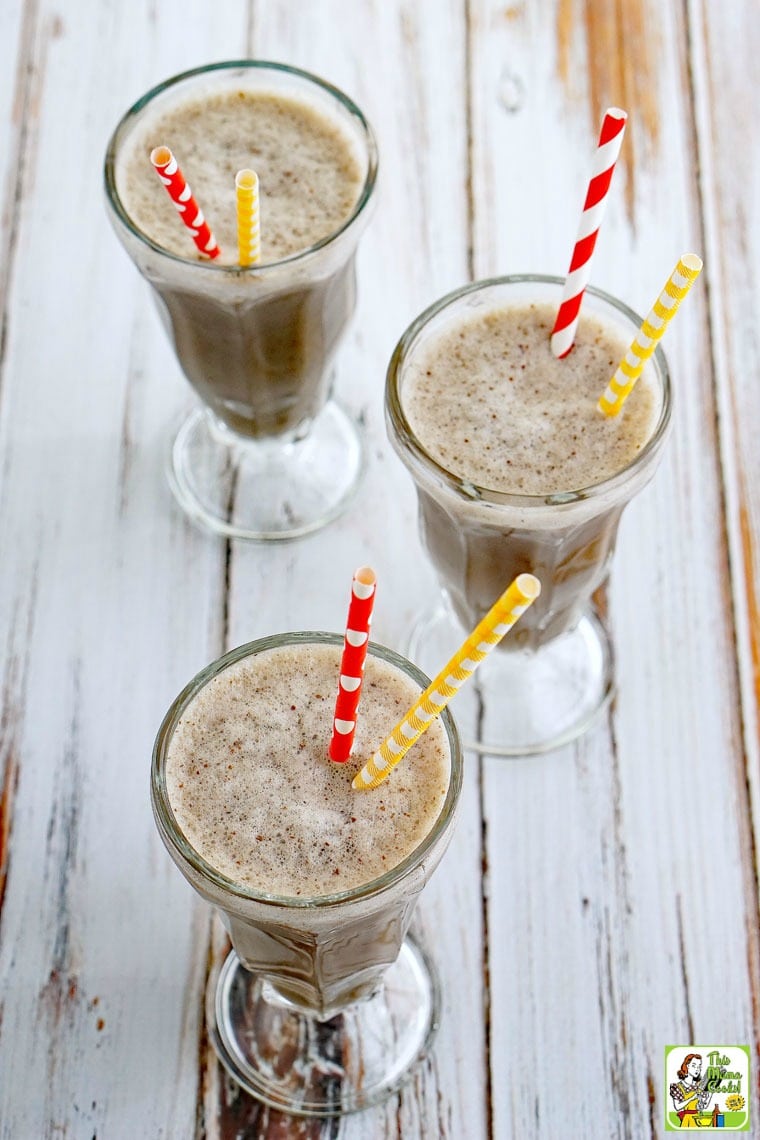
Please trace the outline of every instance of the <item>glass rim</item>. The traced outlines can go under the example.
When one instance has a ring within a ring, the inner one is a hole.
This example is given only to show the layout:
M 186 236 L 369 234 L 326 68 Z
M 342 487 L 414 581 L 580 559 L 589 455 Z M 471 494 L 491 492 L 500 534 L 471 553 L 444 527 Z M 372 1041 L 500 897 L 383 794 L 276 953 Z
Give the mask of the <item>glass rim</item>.
M 173 701 L 162 721 L 153 748 L 151 767 L 151 801 L 156 823 L 163 840 L 199 875 L 238 900 L 291 909 L 324 909 L 344 903 L 369 899 L 396 885 L 425 860 L 428 853 L 437 843 L 454 814 L 461 792 L 463 780 L 463 749 L 456 724 L 447 708 L 440 715 L 446 732 L 450 753 L 449 786 L 438 816 L 422 842 L 403 860 L 390 870 L 362 885 L 339 892 L 310 897 L 281 895 L 255 890 L 234 881 L 208 863 L 186 838 L 172 810 L 166 786 L 166 756 L 173 733 L 185 709 L 206 684 L 230 665 L 271 648 L 300 644 L 325 644 L 341 646 L 345 635 L 323 631 L 299 631 L 269 635 L 236 647 L 209 664 L 192 678 Z M 430 680 L 415 664 L 389 648 L 370 640 L 369 653 L 401 669 L 425 690 Z
M 130 233 L 149 249 L 167 259 L 181 265 L 233 276 L 262 276 L 279 267 L 304 260 L 331 244 L 352 226 L 364 212 L 372 196 L 376 184 L 379 164 L 377 141 L 371 125 L 357 104 L 340 89 L 315 74 L 291 65 L 269 60 L 237 59 L 202 65 L 174 75 L 149 89 L 121 116 L 110 137 L 106 148 L 103 171 L 106 198 L 115 215 Z M 362 130 L 367 151 L 367 169 L 361 192 L 351 212 L 338 228 L 310 246 L 286 257 L 252 266 L 218 264 L 216 260 L 199 260 L 178 255 L 158 244 L 136 225 L 124 207 L 116 186 L 115 168 L 122 135 L 132 121 L 153 99 L 180 83 L 201 75 L 235 69 L 270 71 L 291 75 L 314 84 L 339 102 L 358 123 Z
M 533 274 L 512 274 L 477 280 L 449 292 L 426 308 L 407 328 L 397 343 L 387 369 L 385 394 L 386 414 L 393 427 L 396 438 L 420 465 L 432 471 L 449 489 L 473 502 L 537 509 L 541 507 L 554 508 L 598 498 L 621 485 L 657 451 L 669 427 L 672 409 L 672 390 L 666 357 L 659 343 L 651 358 L 655 363 L 662 382 L 662 404 L 657 424 L 646 443 L 630 462 L 610 476 L 580 488 L 546 494 L 534 494 L 501 491 L 485 487 L 465 479 L 442 465 L 430 454 L 414 432 L 404 412 L 399 390 L 400 374 L 417 338 L 432 319 L 462 298 L 489 288 L 515 284 L 564 286 L 566 278 L 553 275 Z M 602 289 L 588 285 L 585 292 L 613 307 L 639 329 L 644 319 L 626 304 Z

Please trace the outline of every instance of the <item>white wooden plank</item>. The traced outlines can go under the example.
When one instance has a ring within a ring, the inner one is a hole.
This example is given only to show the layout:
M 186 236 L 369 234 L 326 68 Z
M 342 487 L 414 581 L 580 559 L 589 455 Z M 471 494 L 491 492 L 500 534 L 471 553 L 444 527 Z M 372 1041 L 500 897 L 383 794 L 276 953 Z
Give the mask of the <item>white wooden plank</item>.
M 2 362 L 6 340 L 8 295 L 14 260 L 18 213 L 18 194 L 20 183 L 18 157 L 22 144 L 23 107 L 28 89 L 29 62 L 36 23 L 36 8 L 16 2 L 5 5 L 0 12 L 0 175 L 2 222 L 2 247 L 0 251 L 0 383 L 2 378 Z M 16 783 L 17 762 L 12 746 L 16 718 L 9 710 L 14 701 L 9 695 L 3 702 L 6 710 L 2 723 L 0 758 L 0 907 L 4 893 L 8 864 L 9 829 Z M 15 698 L 20 683 L 19 664 L 23 659 L 22 646 L 13 647 L 9 630 L 8 660 L 15 662 L 8 672 L 6 683 Z M 2 495 L 2 467 L 0 463 L 0 495 Z
M 24 70 L 36 17 L 33 4 L 25 4 L 20 0 L 9 0 L 0 11 L 0 57 L 2 64 L 0 76 L 0 184 L 5 186 L 12 154 L 14 137 L 17 133 L 20 120 L 19 77 L 17 64 Z
M 189 527 L 172 506 L 162 473 L 168 421 L 187 396 L 143 284 L 108 228 L 101 196 L 101 166 L 106 140 L 122 111 L 153 82 L 179 68 L 244 44 L 244 9 L 212 10 L 202 3 L 123 6 L 91 2 L 61 15 L 53 5 L 40 4 L 32 61 L 34 85 L 25 128 L 25 171 L 2 391 L 3 498 L 0 507 L 0 546 L 5 554 L 0 597 L 5 692 L 0 753 L 12 750 L 19 777 L 11 818 L 11 852 L 0 934 L 0 1116 L 2 1136 L 189 1136 L 195 1125 L 199 1006 L 208 919 L 163 852 L 149 813 L 148 776 L 151 742 L 163 712 L 186 678 L 220 649 L 224 550 Z
M 673 438 L 655 484 L 627 509 L 612 577 L 610 608 L 620 693 L 609 722 L 577 747 L 534 762 L 487 763 L 487 806 L 509 804 L 508 827 L 497 806 L 488 812 L 491 904 L 492 993 L 493 1069 L 511 1078 L 494 1089 L 496 1135 L 543 1136 L 577 1133 L 648 1137 L 661 1129 L 663 1046 L 679 1040 L 753 1040 L 748 960 L 755 935 L 746 932 L 756 909 L 741 868 L 752 858 L 746 842 L 747 799 L 734 762 L 739 744 L 732 626 L 706 319 L 707 288 L 701 284 L 669 332 L 666 349 L 678 392 Z M 653 300 L 680 252 L 701 246 L 686 63 L 686 32 L 675 9 L 658 9 L 656 39 L 647 37 L 649 5 L 597 6 L 584 23 L 577 8 L 560 2 L 509 8 L 481 1 L 472 5 L 474 139 L 475 261 L 477 274 L 517 271 L 565 272 L 602 107 L 617 103 L 631 112 L 629 168 L 618 171 L 594 265 L 593 280 L 643 311 Z M 508 93 L 522 92 L 513 111 L 504 108 L 505 75 Z
M 722 9 L 720 22 L 708 6 L 691 3 L 688 9 L 692 44 L 692 68 L 706 252 L 713 268 L 711 298 L 711 340 L 716 382 L 716 397 L 742 706 L 743 747 L 736 747 L 737 780 L 745 780 L 752 806 L 752 821 L 746 820 L 744 871 L 748 896 L 757 898 L 757 850 L 760 843 L 760 605 L 758 601 L 760 554 L 760 458 L 757 447 L 758 411 L 753 380 L 760 369 L 760 347 L 755 330 L 760 288 L 755 267 L 760 253 L 760 222 L 750 207 L 760 187 L 760 159 L 756 146 L 746 145 L 753 129 L 749 111 L 760 89 L 756 66 L 760 29 L 752 6 L 735 0 Z M 760 957 L 755 932 L 760 924 L 757 909 L 747 908 L 749 969 L 754 1011 L 760 1008 Z M 760 1105 L 756 1081 L 752 1109 L 756 1120 Z
M 2 222 L 0 229 L 0 382 L 7 343 L 9 296 L 16 258 L 20 204 L 25 178 L 26 134 L 33 111 L 32 103 L 35 74 L 33 63 L 33 49 L 38 27 L 37 2 L 25 3 L 13 0 L 0 10 L 0 207 Z M 2 785 L 9 788 L 13 773 L 7 769 Z M 0 466 L 0 493 L 2 493 L 2 470 Z M 0 858 L 0 877 L 3 862 Z

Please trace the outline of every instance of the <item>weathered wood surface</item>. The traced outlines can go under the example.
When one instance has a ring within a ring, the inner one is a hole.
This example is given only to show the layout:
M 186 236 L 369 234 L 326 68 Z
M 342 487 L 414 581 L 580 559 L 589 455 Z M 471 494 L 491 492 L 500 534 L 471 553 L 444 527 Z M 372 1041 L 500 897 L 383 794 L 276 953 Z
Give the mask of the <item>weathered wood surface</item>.
M 0 1134 L 3 1138 L 238 1137 L 649 1137 L 661 1135 L 663 1045 L 698 1040 L 758 1043 L 760 1017 L 757 878 L 760 661 L 760 475 L 757 386 L 760 231 L 754 211 L 760 164 L 753 119 L 760 26 L 752 0 L 670 6 L 609 0 L 406 0 L 114 3 L 9 0 L 0 11 L 0 320 Z M 416 536 L 414 491 L 385 441 L 381 404 L 385 365 L 399 332 L 432 299 L 471 276 L 514 271 L 564 272 L 600 111 L 611 102 L 627 107 L 632 119 L 595 263 L 594 280 L 644 310 L 685 248 L 705 252 L 705 274 L 667 338 L 678 395 L 673 436 L 657 480 L 626 512 L 607 601 L 621 691 L 607 719 L 582 743 L 535 762 L 469 758 L 465 799 L 453 846 L 419 906 L 419 927 L 438 959 L 447 998 L 436 1052 L 397 1099 L 339 1124 L 298 1123 L 233 1094 L 204 1040 L 201 1007 L 213 927 L 163 851 L 151 821 L 146 782 L 151 740 L 164 709 L 186 678 L 224 647 L 279 628 L 340 627 L 350 570 L 370 560 L 381 576 L 374 635 L 397 645 L 434 584 Z M 376 215 L 360 249 L 360 309 L 338 362 L 338 391 L 368 425 L 370 471 L 359 499 L 344 520 L 309 540 L 272 549 L 222 543 L 196 532 L 175 510 L 161 475 L 169 424 L 190 399 L 139 278 L 109 231 L 101 202 L 100 157 L 118 115 L 151 84 L 189 65 L 247 54 L 286 60 L 326 75 L 358 99 L 378 131 L 383 171 Z
M 494 1089 L 495 1132 L 559 1136 L 569 1127 L 577 1135 L 649 1136 L 663 1118 L 662 1057 L 665 1043 L 701 1039 L 754 1040 L 752 1021 L 758 957 L 757 896 L 736 659 L 732 585 L 741 589 L 740 572 L 731 579 L 720 468 L 736 461 L 720 449 L 708 303 L 721 287 L 708 262 L 705 280 L 668 334 L 667 352 L 677 391 L 673 436 L 655 483 L 626 510 L 609 593 L 609 621 L 616 649 L 619 695 L 606 724 L 574 748 L 540 762 L 509 767 L 486 761 L 487 806 L 509 804 L 512 827 L 500 826 L 501 808 L 487 817 L 492 880 L 490 929 L 498 933 L 511 924 L 516 934 L 502 968 L 492 968 L 493 1072 L 510 1072 L 512 1080 Z M 672 6 L 657 6 L 658 37 L 648 35 L 655 9 L 647 4 L 530 4 L 506 16 L 502 6 L 474 4 L 473 194 L 476 205 L 475 274 L 535 268 L 562 273 L 566 236 L 585 188 L 577 158 L 607 104 L 623 105 L 632 115 L 621 182 L 612 198 L 595 261 L 594 279 L 641 311 L 649 308 L 681 250 L 701 249 L 704 240 L 688 44 L 695 31 Z M 506 72 L 525 95 L 520 110 L 499 114 L 494 106 Z M 532 156 L 527 176 L 515 179 L 515 156 Z M 527 991 L 521 963 L 541 963 Z M 637 50 L 613 48 L 622 34 Z M 504 867 L 512 868 L 508 883 L 498 883 Z M 570 1062 L 558 1075 L 558 1055 Z M 540 152 L 529 140 L 541 136 Z

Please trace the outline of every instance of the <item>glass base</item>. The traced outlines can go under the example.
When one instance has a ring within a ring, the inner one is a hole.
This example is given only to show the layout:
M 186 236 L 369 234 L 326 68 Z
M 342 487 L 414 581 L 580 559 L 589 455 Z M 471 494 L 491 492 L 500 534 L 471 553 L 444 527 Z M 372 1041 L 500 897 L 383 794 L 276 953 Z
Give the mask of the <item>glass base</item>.
M 220 535 L 258 541 L 292 540 L 317 530 L 339 516 L 348 507 L 355 493 L 364 464 L 363 446 L 357 425 L 339 405 L 330 400 L 312 424 L 306 436 L 299 440 L 271 439 L 249 440 L 229 430 L 207 409 L 198 409 L 183 423 L 171 447 L 168 473 L 170 486 L 181 507 L 196 522 Z
M 407 936 L 397 961 L 386 969 L 378 992 L 324 1021 L 280 997 L 269 984 L 244 968 L 232 950 L 215 978 L 212 974 L 207 993 L 207 1019 L 211 1040 L 226 1071 L 251 1095 L 271 1106 L 298 1115 L 324 1117 L 344 1115 L 379 1103 L 398 1090 L 429 1049 L 439 1021 L 440 993 L 437 977 L 428 956 Z
M 574 629 L 557 637 L 538 650 L 495 650 L 483 661 L 475 675 L 454 698 L 453 711 L 466 748 L 485 754 L 509 757 L 536 755 L 562 746 L 585 734 L 610 701 L 614 689 L 613 651 L 607 633 L 597 616 L 588 610 Z M 437 674 L 468 635 L 444 602 L 422 616 L 413 628 L 405 654 L 430 676 Z

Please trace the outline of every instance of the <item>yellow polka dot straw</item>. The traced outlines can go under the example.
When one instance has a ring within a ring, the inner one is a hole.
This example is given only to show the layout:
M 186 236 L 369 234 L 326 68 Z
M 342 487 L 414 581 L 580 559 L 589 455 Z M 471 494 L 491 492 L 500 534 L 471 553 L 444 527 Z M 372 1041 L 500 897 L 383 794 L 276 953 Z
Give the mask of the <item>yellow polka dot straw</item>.
M 258 263 L 261 257 L 260 238 L 259 181 L 257 174 L 253 170 L 243 169 L 237 173 L 235 181 L 236 189 L 239 262 L 240 266 L 248 266 Z
M 682 256 L 660 295 L 644 321 L 631 346 L 618 367 L 608 386 L 597 405 L 600 411 L 609 417 L 617 416 L 670 322 L 702 269 L 702 261 L 697 255 L 689 253 Z
M 472 675 L 479 664 L 495 647 L 539 595 L 541 587 L 537 578 L 530 574 L 522 574 L 515 579 L 395 728 L 353 780 L 352 787 L 357 790 L 367 790 L 377 787 L 391 772 L 430 724 L 442 711 L 465 681 Z

